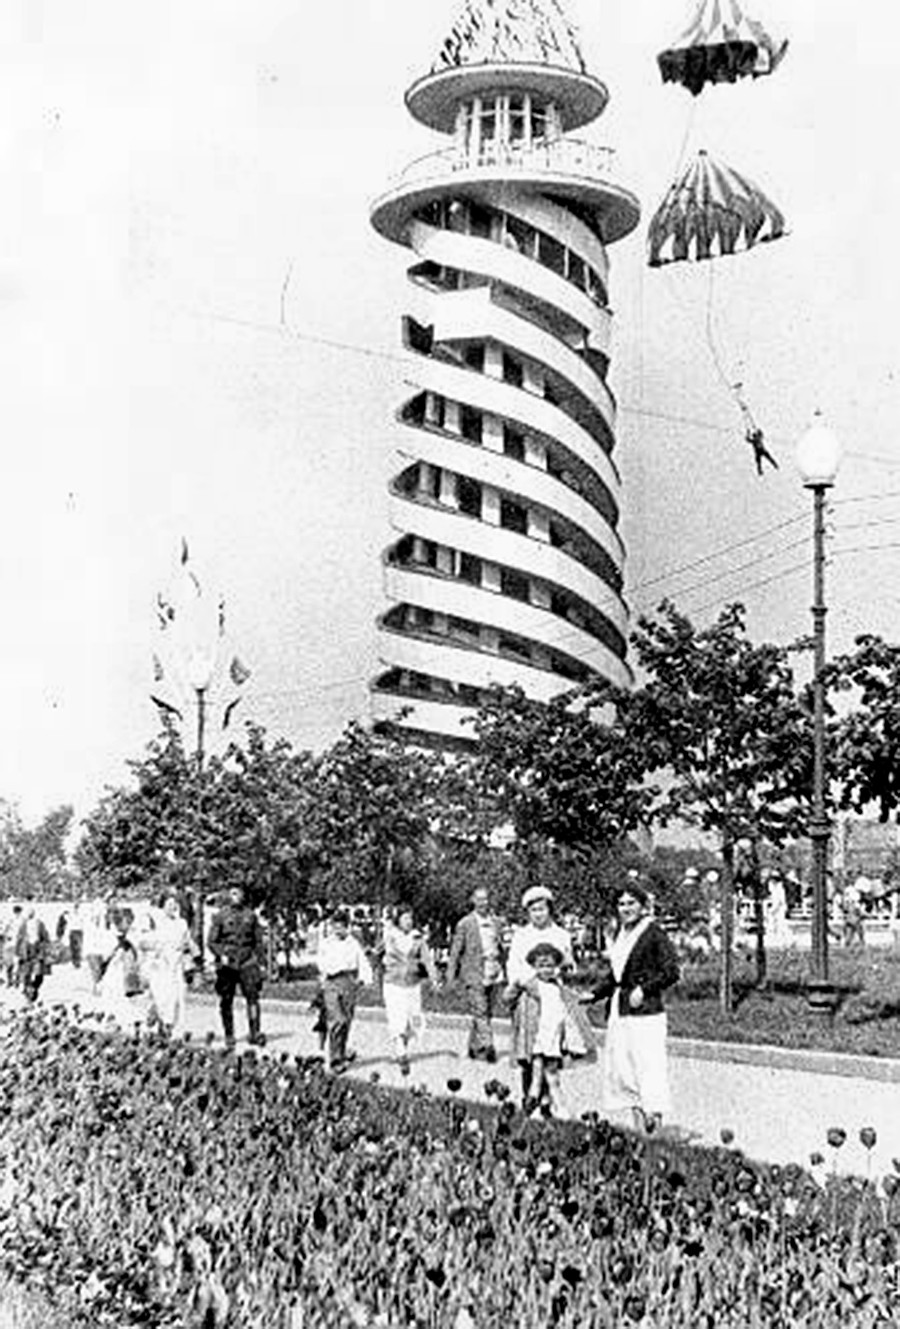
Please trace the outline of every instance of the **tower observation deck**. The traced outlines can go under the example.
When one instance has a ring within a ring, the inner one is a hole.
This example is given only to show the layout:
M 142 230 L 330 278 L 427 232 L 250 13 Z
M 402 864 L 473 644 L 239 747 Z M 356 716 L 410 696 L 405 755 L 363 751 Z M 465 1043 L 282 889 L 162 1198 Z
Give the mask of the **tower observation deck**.
M 390 484 L 390 517 L 397 536 L 383 553 L 389 608 L 380 617 L 382 669 L 371 684 L 375 722 L 395 718 L 415 738 L 452 746 L 472 734 L 464 722 L 491 684 L 518 685 L 533 699 L 546 700 L 593 675 L 627 686 L 627 611 L 622 595 L 624 549 L 619 534 L 620 478 L 614 461 L 615 401 L 607 382 L 611 328 L 608 246 L 634 229 L 640 216 L 636 198 L 614 180 L 612 151 L 572 136 L 600 115 L 608 101 L 605 85 L 586 72 L 576 37 L 556 0 L 468 0 L 432 70 L 408 89 L 405 105 L 417 120 L 450 138 L 449 145 L 413 163 L 372 207 L 371 222 L 380 235 L 411 250 L 415 260 L 407 272 L 427 313 L 403 317 L 403 343 L 414 358 L 408 394 L 399 409 L 401 463 Z

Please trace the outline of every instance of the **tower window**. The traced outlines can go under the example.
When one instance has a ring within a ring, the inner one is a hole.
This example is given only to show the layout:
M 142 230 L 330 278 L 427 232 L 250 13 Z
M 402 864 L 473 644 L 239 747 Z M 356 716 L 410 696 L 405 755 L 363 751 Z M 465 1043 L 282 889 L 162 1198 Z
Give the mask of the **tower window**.
M 533 141 L 545 138 L 547 133 L 547 115 L 546 108 L 541 106 L 537 106 L 532 103 L 531 108 L 531 137 Z
M 485 348 L 483 343 L 473 343 L 466 346 L 463 351 L 463 360 L 468 368 L 484 373 L 485 357 Z
M 424 416 L 428 423 L 442 429 L 445 423 L 446 405 L 445 398 L 441 395 L 429 391 L 426 396 Z
M 448 224 L 448 229 L 454 232 L 465 234 L 468 230 L 468 206 L 463 200 L 451 200 L 448 206 L 447 218 Z
M 500 504 L 500 524 L 503 528 L 521 534 L 527 534 L 528 519 L 526 507 L 516 502 L 503 498 Z
M 524 370 L 521 362 L 504 350 L 502 360 L 503 380 L 507 383 L 520 388 L 522 387 L 524 379 Z
M 536 230 L 527 223 L 513 216 L 507 214 L 505 220 L 505 236 L 504 243 L 508 246 L 527 256 L 533 256 L 536 242 Z
M 482 238 L 490 238 L 491 231 L 492 213 L 490 209 L 475 203 L 470 203 L 469 207 L 470 225 L 470 235 Z
M 478 623 L 467 619 L 455 616 L 450 616 L 448 620 L 448 628 L 451 635 L 477 639 L 480 637 L 480 627 Z
M 524 96 L 511 96 L 509 100 L 509 140 L 512 145 L 521 141 L 525 138 L 526 117 Z
M 525 439 L 522 433 L 508 425 L 504 425 L 503 432 L 503 446 L 504 454 L 517 461 L 524 462 L 525 458 Z
M 460 580 L 476 586 L 482 586 L 482 564 L 481 559 L 476 556 L 461 551 L 459 556 L 458 569 L 458 576 Z
M 440 497 L 441 477 L 441 468 L 423 463 L 419 465 L 418 491 L 420 495 L 436 500 Z
M 580 289 L 584 289 L 586 280 L 586 266 L 583 260 L 577 255 L 570 251 L 568 253 L 568 270 L 567 275 L 569 280 Z
M 460 432 L 464 438 L 471 442 L 481 443 L 483 432 L 483 416 L 481 411 L 468 405 L 463 404 L 460 409 Z
M 591 298 L 600 306 L 605 308 L 607 300 L 605 288 L 597 272 L 593 268 L 587 267 L 587 291 Z
M 434 568 L 437 564 L 437 546 L 435 542 L 421 539 L 414 539 L 411 561 L 418 565 Z
M 517 658 L 524 661 L 531 661 L 531 652 L 529 646 L 520 640 L 503 634 L 499 637 L 498 646 L 500 654 Z
M 481 139 L 482 143 L 490 142 L 495 138 L 497 125 L 497 108 L 495 99 L 490 99 L 482 102 L 480 118 Z
M 538 256 L 541 263 L 560 275 L 565 275 L 566 265 L 566 250 L 562 244 L 544 232 L 538 232 Z
M 527 603 L 530 598 L 529 594 L 530 584 L 528 576 L 513 569 L 502 568 L 500 580 L 502 593 L 510 597 Z
M 482 507 L 482 487 L 480 483 L 460 474 L 457 478 L 457 490 L 458 510 L 465 515 L 480 518 Z

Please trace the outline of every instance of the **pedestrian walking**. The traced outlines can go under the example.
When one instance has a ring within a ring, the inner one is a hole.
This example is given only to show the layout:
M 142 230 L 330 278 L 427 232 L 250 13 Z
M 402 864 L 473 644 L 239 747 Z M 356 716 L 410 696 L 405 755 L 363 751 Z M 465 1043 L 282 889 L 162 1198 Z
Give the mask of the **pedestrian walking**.
M 539 943 L 549 943 L 560 952 L 559 972 L 562 976 L 574 970 L 570 935 L 567 930 L 553 920 L 551 908 L 554 895 L 547 887 L 535 886 L 526 890 L 522 897 L 522 907 L 526 915 L 526 922 L 515 928 L 511 939 L 507 964 L 507 984 L 505 996 L 510 1008 L 512 1023 L 512 1057 L 518 1062 L 521 1072 L 521 1091 L 523 1108 L 531 1105 L 532 1091 L 530 1058 L 520 1059 L 518 1051 L 529 1047 L 527 1025 L 530 1018 L 527 1004 L 520 999 L 535 976 L 535 971 L 527 957 Z
M 264 1045 L 265 1037 L 261 1030 L 261 1013 L 260 1000 L 263 984 L 264 962 L 264 941 L 263 932 L 255 911 L 247 902 L 243 887 L 235 886 L 230 889 L 227 902 L 215 915 L 208 935 L 208 947 L 214 958 L 216 969 L 215 988 L 219 998 L 219 1007 L 226 1049 L 233 1049 L 235 1045 L 234 1004 L 236 992 L 240 989 L 246 1004 L 249 1042 L 254 1045 Z
M 561 969 L 564 959 L 563 952 L 551 942 L 541 941 L 529 951 L 526 960 L 534 975 L 519 987 L 517 1002 L 518 1017 L 516 1021 L 512 1053 L 520 1068 L 529 1092 L 523 1098 L 523 1112 L 549 1118 L 569 1115 L 565 1108 L 561 1084 L 563 1066 L 572 1059 L 593 1059 L 596 1055 L 597 1039 L 586 1015 L 577 998 L 562 982 Z
M 97 993 L 102 1009 L 123 1028 L 129 1028 L 143 1013 L 137 1000 L 143 990 L 138 953 L 132 933 L 134 914 L 130 908 L 117 907 L 110 911 L 111 927 L 107 930 L 107 952 L 101 957 Z
M 505 950 L 502 921 L 491 912 L 489 891 L 480 885 L 471 893 L 471 911 L 463 916 L 456 925 L 451 944 L 446 979 L 448 986 L 458 984 L 463 987 L 466 1009 L 471 1019 L 468 1043 L 468 1055 L 471 1059 L 495 1062 L 497 1058 L 492 1025 L 504 980 Z
M 403 1075 L 410 1070 L 409 1051 L 411 1041 L 420 1035 L 423 1027 L 422 988 L 426 979 L 438 990 L 440 983 L 432 952 L 420 930 L 416 928 L 413 911 L 407 907 L 400 907 L 395 923 L 387 923 L 384 932 L 382 989 L 388 1029 L 398 1054 L 398 1064 Z
M 83 954 L 84 932 L 84 912 L 82 903 L 79 898 L 73 904 L 68 931 L 68 943 L 70 960 L 75 968 L 80 968 Z
M 865 931 L 861 883 L 866 879 L 858 878 L 845 884 L 839 896 L 843 927 L 843 944 L 848 947 L 865 947 Z
M 109 908 L 106 899 L 99 899 L 91 902 L 87 907 L 84 931 L 84 957 L 94 992 L 98 990 L 105 962 L 115 942 L 110 925 Z
M 26 908 L 16 938 L 15 949 L 18 982 L 28 1003 L 34 1003 L 37 999 L 42 985 L 51 968 L 51 939 L 47 927 L 38 916 L 34 904 L 29 904 Z
M 605 1111 L 630 1110 L 635 1127 L 651 1131 L 657 1129 L 670 1109 L 667 1043 L 667 1022 L 663 993 L 680 978 L 676 951 L 661 927 L 649 916 L 647 891 L 637 879 L 629 879 L 617 896 L 618 933 L 607 951 L 608 968 L 594 995 L 609 1002 L 602 1077 L 602 1104 Z
M 177 895 L 169 891 L 163 898 L 161 908 L 155 915 L 152 928 L 146 937 L 148 982 L 154 1011 L 162 1029 L 170 1035 L 181 1036 L 185 1029 L 187 984 L 186 975 L 193 967 L 198 951 L 187 923 L 181 912 Z
M 13 904 L 7 912 L 4 908 L 2 925 L 0 929 L 2 936 L 2 957 L 3 977 L 7 986 L 14 989 L 18 984 L 17 941 L 20 927 L 23 920 L 21 904 Z
M 359 987 L 373 983 L 373 974 L 370 962 L 358 940 L 350 932 L 350 917 L 346 910 L 340 909 L 333 914 L 324 933 L 320 938 L 314 960 L 320 975 L 319 989 L 311 1005 L 316 1013 L 314 1029 L 318 1034 L 327 1069 L 339 1074 L 356 1057 L 349 1049 L 348 1042 L 354 1016 Z

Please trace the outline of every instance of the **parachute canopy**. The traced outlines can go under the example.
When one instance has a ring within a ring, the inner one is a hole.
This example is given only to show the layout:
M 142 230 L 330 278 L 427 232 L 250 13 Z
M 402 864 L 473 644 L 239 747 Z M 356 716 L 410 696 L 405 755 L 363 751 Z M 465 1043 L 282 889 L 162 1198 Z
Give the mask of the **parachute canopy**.
M 696 96 L 707 83 L 734 82 L 742 78 L 770 74 L 775 70 L 786 52 L 788 42 L 773 37 L 761 23 L 745 14 L 739 0 L 699 0 L 696 12 L 690 25 L 671 48 L 662 52 L 657 58 L 663 81 L 680 83 Z
M 653 267 L 674 261 L 706 259 L 750 248 L 757 243 L 776 239 L 784 234 L 785 221 L 781 212 L 756 185 L 729 167 L 715 161 L 702 149 L 680 177 L 671 187 L 650 223 L 648 234 L 649 265 Z

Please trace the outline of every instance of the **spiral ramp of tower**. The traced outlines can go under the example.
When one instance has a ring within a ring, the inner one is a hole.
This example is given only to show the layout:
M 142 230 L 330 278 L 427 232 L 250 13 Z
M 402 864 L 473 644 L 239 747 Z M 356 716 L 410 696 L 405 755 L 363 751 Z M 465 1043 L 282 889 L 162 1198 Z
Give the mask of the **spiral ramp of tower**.
M 622 593 L 625 550 L 618 532 L 621 484 L 614 460 L 615 401 L 607 381 L 611 335 L 607 246 L 637 225 L 639 205 L 612 177 L 612 153 L 572 139 L 564 131 L 596 115 L 606 102 L 605 88 L 579 70 L 497 62 L 440 70 L 409 90 L 406 104 L 425 123 L 454 133 L 453 147 L 416 162 L 371 209 L 378 233 L 409 248 L 415 258 L 408 274 L 426 311 L 403 318 L 403 339 L 410 356 L 409 391 L 396 414 L 401 426 L 389 501 L 394 537 L 384 553 L 385 589 L 391 606 L 380 617 L 382 669 L 371 685 L 375 721 L 395 719 L 415 738 L 452 746 L 473 736 L 466 721 L 492 684 L 519 685 L 529 697 L 545 701 L 594 675 L 627 687 L 627 610 Z

